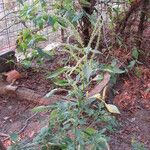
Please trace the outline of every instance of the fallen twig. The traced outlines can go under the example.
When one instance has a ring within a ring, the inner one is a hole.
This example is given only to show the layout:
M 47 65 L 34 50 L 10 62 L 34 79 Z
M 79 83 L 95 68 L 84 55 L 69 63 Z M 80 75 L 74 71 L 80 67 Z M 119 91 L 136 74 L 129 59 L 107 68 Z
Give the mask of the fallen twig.
M 38 114 L 36 113 L 33 114 L 33 115 L 28 118 L 25 122 L 25 125 L 15 134 L 19 134 L 18 135 L 22 133 L 26 128 L 28 126 L 28 122 L 35 116 Z M 6 137 L 3 141 L 3 142 L 10 139 L 10 135 L 2 133 L 0 133 L 1 136 L 5 136 Z

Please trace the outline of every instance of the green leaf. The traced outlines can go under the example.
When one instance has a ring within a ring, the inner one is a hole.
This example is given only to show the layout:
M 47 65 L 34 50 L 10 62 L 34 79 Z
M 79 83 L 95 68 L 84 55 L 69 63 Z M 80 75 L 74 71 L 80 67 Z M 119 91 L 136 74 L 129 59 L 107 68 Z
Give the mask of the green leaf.
M 104 76 L 103 78 L 103 75 L 99 75 L 99 73 L 97 76 L 93 78 L 93 81 L 99 81 L 103 80 Z
M 59 22 L 57 23 L 63 27 L 67 27 L 67 25 L 65 21 L 63 20 L 65 19 L 58 18 L 57 22 Z
M 17 0 L 19 3 L 23 5 L 23 0 Z
M 34 37 L 36 42 L 45 41 L 48 39 L 45 37 L 46 36 L 36 34 Z
M 87 1 L 89 0 L 80 0 L 80 2 L 83 6 L 87 7 L 90 6 L 90 2 Z
M 93 70 L 90 64 L 87 63 L 87 65 L 86 63 L 83 69 L 84 76 L 86 77 L 88 83 L 89 81 L 89 80 L 92 74 Z
M 46 6 L 46 0 L 39 0 L 43 8 L 44 7 Z
M 120 114 L 120 112 L 116 106 L 111 104 L 106 104 L 105 102 L 105 106 L 110 113 Z
M 19 138 L 18 134 L 14 133 L 13 132 L 10 136 L 11 141 L 16 142 L 17 142 Z
M 77 12 L 77 13 L 72 20 L 72 22 L 77 22 L 78 21 L 83 17 L 84 13 L 82 12 Z
M 50 115 L 50 119 L 56 119 L 58 115 L 59 111 L 56 109 L 52 111 Z
M 106 65 L 102 67 L 102 70 L 113 74 L 121 74 L 125 72 L 125 70 L 122 70 L 120 69 L 116 66 L 108 65 Z
M 111 63 L 111 66 L 114 67 L 117 65 L 117 60 L 113 59 Z
M 55 85 L 60 86 L 66 86 L 70 85 L 67 80 L 57 79 L 59 78 L 53 80 L 53 81 Z
M 131 69 L 135 66 L 136 62 L 135 60 L 131 61 L 130 63 L 127 67 L 127 68 L 131 68 Z
M 47 112 L 51 110 L 51 107 L 49 106 L 39 106 L 34 108 L 33 107 L 32 112 Z
M 62 67 L 64 68 L 60 68 L 53 72 L 54 73 L 49 73 L 48 77 L 46 78 L 50 79 L 58 77 L 58 76 L 63 73 L 68 69 L 66 68 Z
M 24 29 L 22 33 L 23 34 L 23 38 L 24 40 L 30 37 L 31 37 L 30 32 L 30 30 L 28 29 Z M 20 32 L 20 34 L 21 34 L 21 33 Z
M 34 21 L 35 26 L 38 26 L 41 30 L 43 28 L 46 21 L 45 22 L 45 18 L 44 20 L 45 16 L 41 15 L 36 15 L 34 18 L 33 23 Z M 44 17 L 44 18 L 43 18 L 43 17 Z
M 47 59 L 51 59 L 51 57 L 48 53 L 44 52 L 41 48 L 36 48 L 37 51 L 40 56 L 46 58 Z
M 56 22 L 57 21 L 54 17 L 48 16 L 48 22 L 47 20 L 48 25 L 54 26 L 54 25 Z
M 27 69 L 31 67 L 32 63 L 30 60 L 26 60 L 26 59 L 22 61 L 21 60 L 21 65 L 22 63 L 23 67 Z
M 112 69 L 113 73 L 118 74 L 126 73 L 125 72 L 125 70 L 122 70 L 116 67 L 115 67 Z
M 43 127 L 40 131 L 40 132 L 33 140 L 33 142 L 37 143 L 35 142 L 41 142 L 46 135 L 48 134 L 49 130 L 50 129 L 46 126 L 47 127 Z
M 137 60 L 139 56 L 139 52 L 135 46 L 132 51 L 132 57 Z
M 35 44 L 36 40 L 34 38 L 30 40 L 28 44 L 28 47 L 31 47 Z
M 87 134 L 92 135 L 96 133 L 98 131 L 93 128 L 89 127 L 84 130 Z

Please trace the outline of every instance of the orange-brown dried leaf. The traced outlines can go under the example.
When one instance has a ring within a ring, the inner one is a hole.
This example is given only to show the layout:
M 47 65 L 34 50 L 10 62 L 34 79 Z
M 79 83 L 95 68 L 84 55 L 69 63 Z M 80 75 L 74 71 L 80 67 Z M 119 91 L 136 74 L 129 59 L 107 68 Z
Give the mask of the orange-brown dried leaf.
M 5 78 L 8 83 L 12 83 L 21 78 L 21 74 L 17 71 L 15 70 L 11 70 L 13 71 L 10 71 L 4 74 L 4 76 Z

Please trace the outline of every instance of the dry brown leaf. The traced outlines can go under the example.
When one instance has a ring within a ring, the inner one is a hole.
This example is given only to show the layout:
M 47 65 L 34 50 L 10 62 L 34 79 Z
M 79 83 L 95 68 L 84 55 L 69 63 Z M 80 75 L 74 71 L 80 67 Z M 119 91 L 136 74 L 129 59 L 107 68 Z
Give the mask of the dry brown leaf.
M 94 87 L 95 88 L 91 90 L 88 94 L 89 97 L 94 96 L 96 94 L 100 93 L 103 89 L 108 83 L 110 81 L 110 77 L 111 77 L 109 73 L 105 73 L 104 75 L 104 79 Z
M 8 72 L 4 74 L 3 75 L 5 80 L 9 83 L 13 83 L 17 80 L 21 78 L 21 74 L 17 71 L 15 70 L 13 70 Z

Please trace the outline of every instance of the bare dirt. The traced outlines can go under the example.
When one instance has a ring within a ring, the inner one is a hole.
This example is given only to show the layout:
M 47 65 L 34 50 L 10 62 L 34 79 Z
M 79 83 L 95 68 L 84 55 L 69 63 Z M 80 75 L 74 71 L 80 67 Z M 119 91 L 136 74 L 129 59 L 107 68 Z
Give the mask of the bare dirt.
M 47 124 L 46 118 L 47 115 L 43 114 L 39 114 L 33 115 L 35 114 L 31 111 L 35 106 L 36 105 L 27 102 L 18 100 L 16 99 L 8 98 L 5 96 L 0 96 L 0 133 L 8 134 L 9 135 L 12 133 L 20 133 L 20 137 L 23 138 L 29 139 L 35 136 L 35 135 L 41 128 Z M 10 143 L 10 141 L 5 139 L 7 139 L 7 136 L 1 136 L 0 138 L 3 142 L 3 139 L 5 144 L 7 147 Z M 32 117 L 29 121 L 26 120 L 29 118 Z M 44 117 L 42 116 L 44 115 Z
M 36 114 L 31 109 L 39 105 L 34 104 L 31 102 L 24 101 L 23 99 L 17 99 L 17 97 L 9 97 L 6 95 L 1 95 L 0 98 L 0 133 L 5 133 L 3 134 L 9 135 L 12 133 L 19 133 L 20 138 L 30 140 L 37 134 L 41 128 L 47 125 L 48 125 L 48 115 L 44 113 L 40 113 Z M 33 90 L 39 94 L 43 95 L 49 91 L 51 86 L 50 82 L 44 77 L 45 73 L 42 69 L 42 71 L 29 70 L 21 73 L 26 74 L 26 75 L 19 80 L 16 84 L 19 86 L 25 87 Z M 4 143 L 6 147 L 11 144 L 7 136 L 2 136 L 1 134 L 0 139 L 5 142 Z
M 10 135 L 13 133 L 19 133 L 19 135 L 21 139 L 25 139 L 29 141 L 39 132 L 41 128 L 48 125 L 48 119 L 49 115 L 45 113 L 40 113 L 36 114 L 32 112 L 32 108 L 33 108 L 39 105 L 37 105 L 32 103 L 33 102 L 28 102 L 22 99 L 17 99 L 17 97 L 9 97 L 6 95 L 0 95 L 0 139 L 4 144 L 7 148 L 11 143 L 8 137 Z M 54 58 L 53 60 L 47 61 L 41 66 L 43 67 L 36 68 L 23 69 L 20 65 L 15 69 L 21 74 L 21 78 L 17 81 L 13 83 L 19 87 L 24 87 L 33 90 L 37 93 L 43 96 L 53 88 L 54 88 L 52 82 L 46 78 L 48 74 L 49 73 L 54 70 L 60 66 L 61 66 L 60 61 L 61 60 L 66 56 L 60 54 L 59 57 Z

